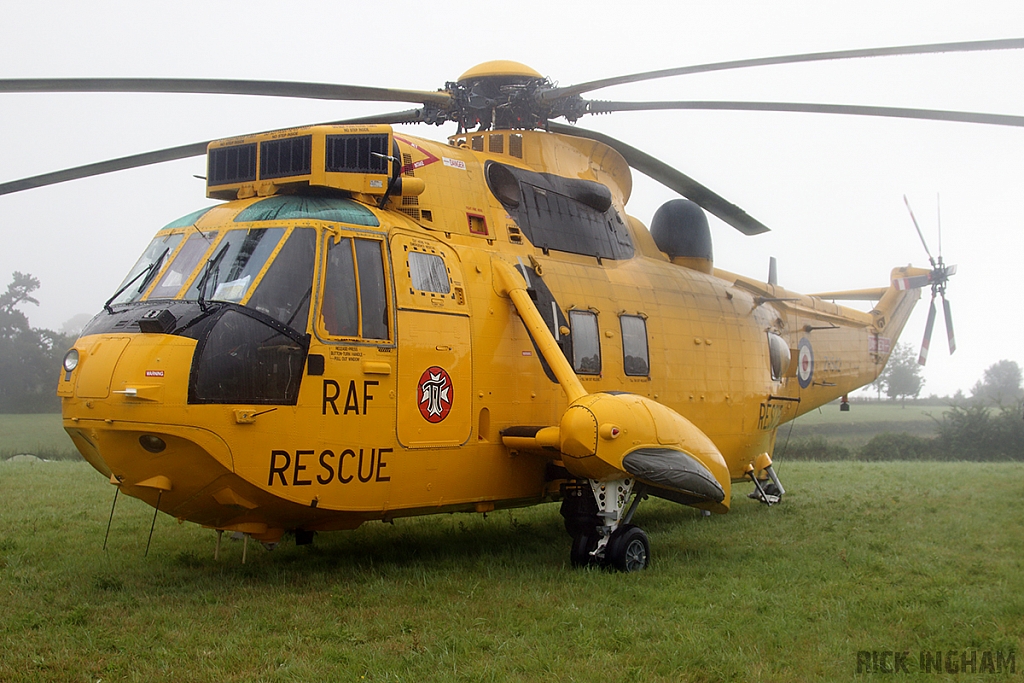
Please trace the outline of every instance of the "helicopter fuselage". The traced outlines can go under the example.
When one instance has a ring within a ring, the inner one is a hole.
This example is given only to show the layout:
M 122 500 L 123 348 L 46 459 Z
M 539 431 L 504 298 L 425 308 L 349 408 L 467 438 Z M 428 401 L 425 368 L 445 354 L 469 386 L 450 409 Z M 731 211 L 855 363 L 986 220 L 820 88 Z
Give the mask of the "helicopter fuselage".
M 773 452 L 777 426 L 876 379 L 919 293 L 886 287 L 875 310 L 865 313 L 662 253 L 644 226 L 624 212 L 630 191 L 629 170 L 617 153 L 597 142 L 537 131 L 489 131 L 456 136 L 447 144 L 394 134 L 402 174 L 383 174 L 392 192 L 382 192 L 374 179 L 353 181 L 342 191 L 323 191 L 310 182 L 231 181 L 210 196 L 234 199 L 160 230 L 126 290 L 92 321 L 75 345 L 80 362 L 58 380 L 65 428 L 86 459 L 125 491 L 180 519 L 275 541 L 284 530 L 352 529 L 365 521 L 439 512 L 491 510 L 557 500 L 568 474 L 558 451 L 512 448 L 502 436 L 510 430 L 557 425 L 570 403 L 535 337 L 497 281 L 497 263 L 510 265 L 520 274 L 549 333 L 588 393 L 626 392 L 665 405 L 689 421 L 717 446 L 733 481 Z M 333 127 L 360 134 L 387 127 Z

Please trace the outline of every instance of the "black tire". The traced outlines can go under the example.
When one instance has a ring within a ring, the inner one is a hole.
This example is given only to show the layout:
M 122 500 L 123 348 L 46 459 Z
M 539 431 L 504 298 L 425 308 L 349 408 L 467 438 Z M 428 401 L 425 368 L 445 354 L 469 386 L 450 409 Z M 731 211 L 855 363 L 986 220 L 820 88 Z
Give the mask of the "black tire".
M 583 568 L 594 565 L 596 561 L 594 557 L 589 554 L 597 547 L 597 535 L 594 533 L 577 533 L 573 538 L 570 553 L 570 563 L 573 569 Z
M 647 535 L 641 528 L 631 525 L 622 525 L 612 536 L 605 551 L 606 563 L 621 572 L 631 572 L 646 569 L 650 564 L 650 543 Z
M 598 525 L 598 518 L 591 516 L 580 516 L 578 517 L 565 517 L 563 521 L 566 532 L 574 538 L 581 534 L 586 534 L 592 536 L 596 535 L 596 529 Z

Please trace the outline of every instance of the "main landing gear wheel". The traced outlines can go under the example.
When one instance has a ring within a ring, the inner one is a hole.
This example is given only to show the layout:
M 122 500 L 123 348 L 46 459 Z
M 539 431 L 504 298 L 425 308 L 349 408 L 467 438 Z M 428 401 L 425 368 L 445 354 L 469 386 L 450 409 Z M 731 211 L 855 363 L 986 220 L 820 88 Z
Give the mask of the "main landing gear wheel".
M 622 572 L 631 572 L 646 569 L 650 563 L 650 543 L 647 535 L 641 528 L 624 523 L 612 535 L 605 552 L 605 559 L 609 565 Z

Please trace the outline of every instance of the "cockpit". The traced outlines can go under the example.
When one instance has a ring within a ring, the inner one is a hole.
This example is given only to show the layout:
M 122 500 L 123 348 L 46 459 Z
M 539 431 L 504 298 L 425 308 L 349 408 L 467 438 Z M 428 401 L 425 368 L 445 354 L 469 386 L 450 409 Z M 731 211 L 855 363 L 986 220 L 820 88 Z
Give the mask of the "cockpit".
M 204 209 L 179 219 L 159 231 L 100 313 L 86 328 L 82 335 L 121 332 L 155 332 L 195 338 L 198 342 L 189 385 L 189 403 L 295 403 L 310 338 L 309 323 L 319 236 L 328 234 L 327 276 L 335 283 L 318 314 L 331 319 L 325 323 L 330 334 L 346 334 L 351 326 L 360 337 L 389 338 L 381 241 L 331 237 L 333 223 L 360 230 L 380 226 L 372 211 L 353 201 L 335 197 L 286 196 L 272 196 L 249 204 L 230 219 L 217 224 L 203 217 L 212 209 Z

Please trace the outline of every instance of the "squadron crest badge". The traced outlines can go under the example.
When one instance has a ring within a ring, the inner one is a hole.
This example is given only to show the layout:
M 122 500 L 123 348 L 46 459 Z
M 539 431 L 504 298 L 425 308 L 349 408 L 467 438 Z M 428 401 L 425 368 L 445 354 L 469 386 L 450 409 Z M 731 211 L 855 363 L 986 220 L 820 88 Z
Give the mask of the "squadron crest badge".
M 444 369 L 437 366 L 433 366 L 424 371 L 418 382 L 417 395 L 418 406 L 423 418 L 432 423 L 438 423 L 444 420 L 450 412 L 453 402 L 453 385 L 450 376 Z

